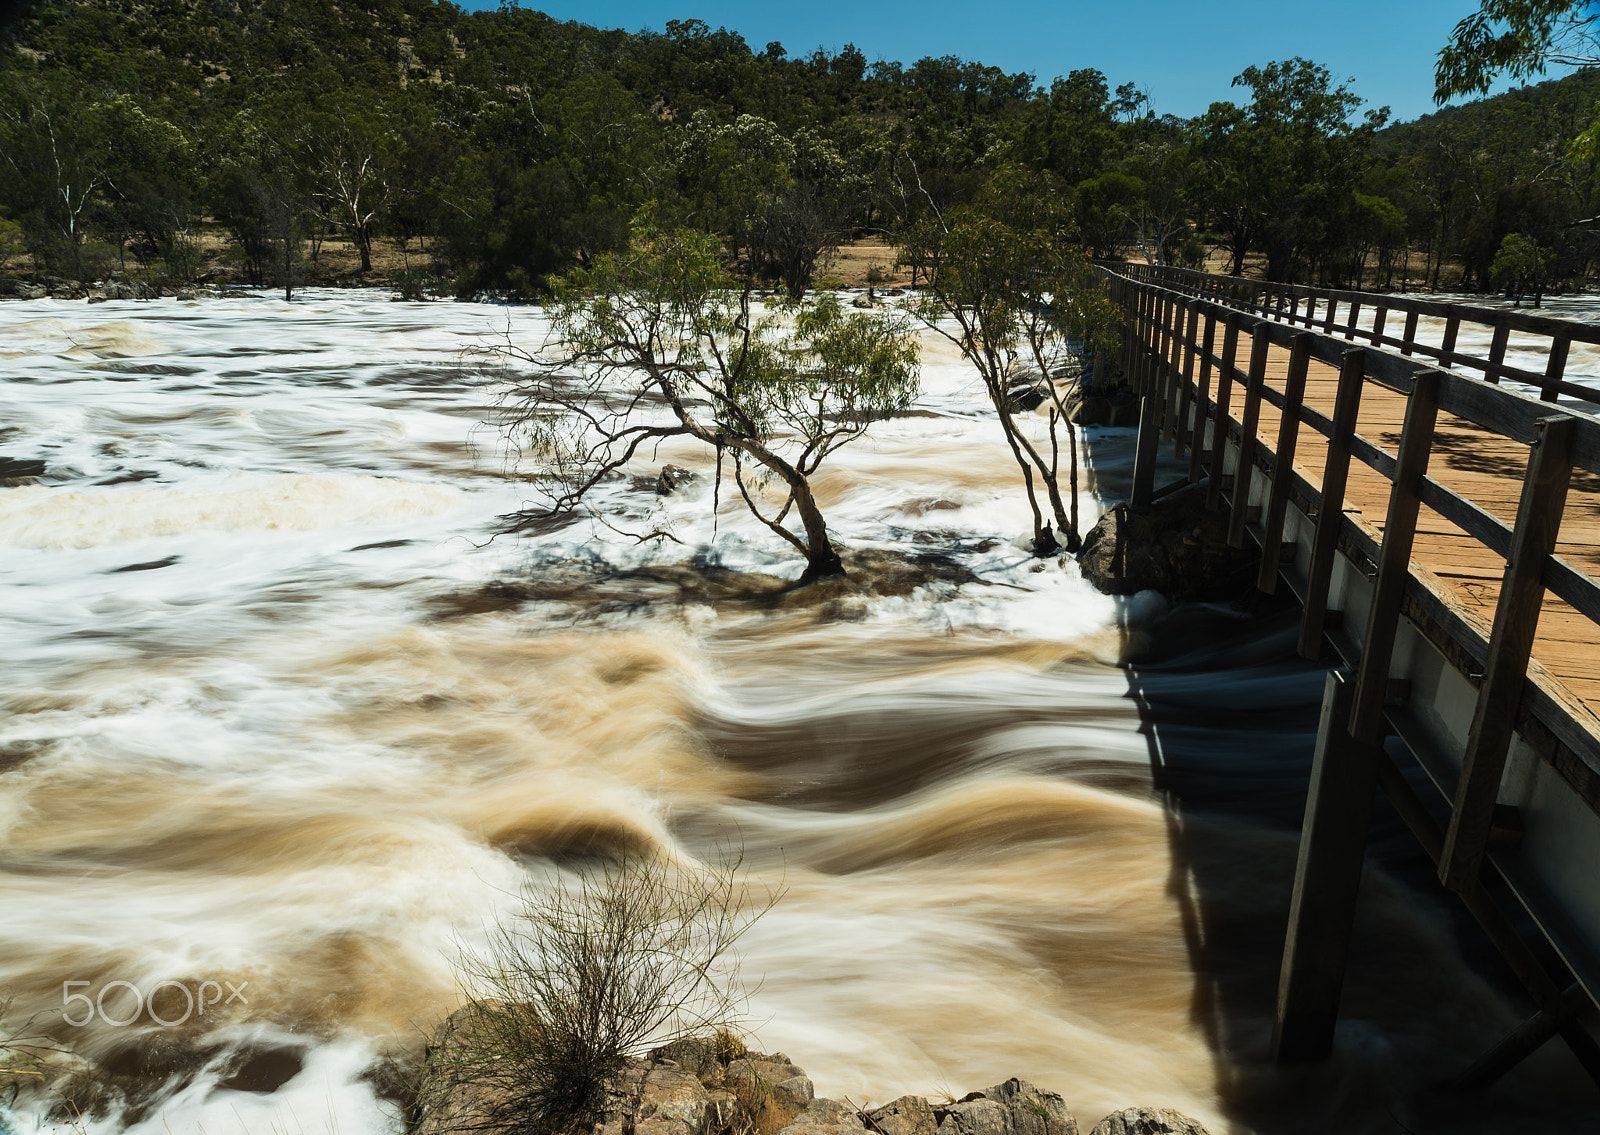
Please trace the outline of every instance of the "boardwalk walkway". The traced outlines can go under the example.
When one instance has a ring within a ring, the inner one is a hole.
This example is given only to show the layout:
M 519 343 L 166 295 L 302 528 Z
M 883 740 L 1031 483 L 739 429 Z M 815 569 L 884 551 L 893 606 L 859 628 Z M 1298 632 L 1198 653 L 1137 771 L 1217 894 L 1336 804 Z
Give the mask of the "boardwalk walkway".
M 1442 411 L 1436 428 L 1429 475 L 1510 525 L 1514 525 L 1530 448 Z M 1413 550 L 1413 570 L 1433 577 L 1439 590 L 1454 595 L 1459 611 L 1489 637 L 1506 561 L 1459 527 L 1424 504 Z M 1580 704 L 1593 733 L 1600 734 L 1600 646 L 1592 623 L 1559 597 L 1546 592 L 1534 649 L 1534 661 Z M 1582 573 L 1600 578 L 1600 477 L 1575 469 L 1557 547 L 1558 553 Z M 1356 431 L 1393 455 L 1398 445 L 1407 398 L 1370 383 L 1363 395 Z M 1346 511 L 1380 539 L 1391 489 L 1389 480 L 1359 461 L 1352 464 L 1346 496 Z M 1331 417 L 1338 383 L 1337 368 L 1312 358 L 1308 364 L 1304 404 Z M 1320 490 L 1328 443 L 1317 431 L 1302 430 L 1295 453 L 1295 471 Z M 1287 386 L 1289 350 L 1271 345 L 1267 363 L 1267 382 L 1281 394 Z M 1279 437 L 1281 411 L 1265 398 L 1261 406 L 1260 435 L 1270 440 Z M 1240 333 L 1239 358 L 1248 358 L 1252 343 L 1249 333 Z
M 1578 1019 L 1580 1002 L 1600 1007 L 1600 634 L 1600 391 L 1568 376 L 1570 358 L 1600 349 L 1600 326 L 1426 300 L 1287 286 L 1143 266 L 1105 266 L 1105 286 L 1128 320 L 1122 367 L 1142 399 L 1132 502 L 1137 507 L 1176 485 L 1154 486 L 1156 445 L 1191 451 L 1186 481 L 1205 481 L 1208 507 L 1227 509 L 1230 543 L 1260 546 L 1259 587 L 1291 586 L 1302 599 L 1301 654 L 1320 659 L 1330 647 L 1343 662 L 1328 674 L 1286 937 L 1273 1048 L 1285 1064 L 1329 1055 L 1362 871 L 1373 794 L 1380 787 L 1436 866 L 1441 884 L 1461 898 L 1530 995 L 1536 1014 L 1462 1075 L 1463 1085 L 1489 1082 L 1557 1033 L 1600 1084 L 1600 1043 Z M 1532 918 L 1546 944 L 1532 947 L 1503 910 L 1513 900 Z

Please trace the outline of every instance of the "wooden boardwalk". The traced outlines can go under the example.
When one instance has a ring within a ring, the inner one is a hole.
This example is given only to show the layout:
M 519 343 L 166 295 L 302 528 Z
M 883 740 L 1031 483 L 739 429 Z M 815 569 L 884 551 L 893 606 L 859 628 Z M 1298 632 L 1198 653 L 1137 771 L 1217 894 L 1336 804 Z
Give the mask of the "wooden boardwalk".
M 1429 475 L 1510 525 L 1514 525 L 1530 448 L 1441 411 L 1428 470 Z M 1433 576 L 1438 589 L 1452 594 L 1461 613 L 1489 638 L 1506 561 L 1424 504 L 1413 549 L 1413 570 Z M 1554 594 L 1546 593 L 1533 658 L 1582 708 L 1592 731 L 1600 735 L 1600 648 L 1594 624 Z M 1586 575 L 1600 577 L 1600 478 L 1575 468 L 1557 546 L 1558 554 Z M 1370 383 L 1362 396 L 1356 431 L 1393 455 L 1398 445 L 1407 398 Z M 1345 507 L 1378 538 L 1382 532 L 1392 485 L 1388 479 L 1357 461 L 1351 467 Z M 1307 366 L 1305 405 L 1332 416 L 1338 379 L 1337 369 L 1313 358 Z M 1301 428 L 1294 459 L 1295 470 L 1320 490 L 1328 442 L 1318 431 Z M 1286 386 L 1290 351 L 1271 345 L 1267 365 L 1267 382 L 1281 393 Z M 1280 411 L 1266 399 L 1261 402 L 1260 436 L 1269 443 L 1279 435 Z M 1249 358 L 1251 340 L 1248 332 L 1240 333 L 1239 359 Z
M 1525 988 L 1536 1012 L 1457 1079 L 1463 1088 L 1489 1083 L 1556 1034 L 1600 1084 L 1600 1044 L 1578 1017 L 1600 997 L 1600 666 L 1600 418 L 1584 407 L 1600 404 L 1596 389 L 1566 379 L 1569 350 L 1600 346 L 1600 327 L 1415 299 L 1271 284 L 1147 266 L 1104 267 L 1106 289 L 1127 320 L 1122 369 L 1142 398 L 1131 505 L 1141 507 L 1159 495 L 1154 480 L 1157 445 L 1192 446 L 1187 481 L 1205 481 L 1207 506 L 1226 509 L 1230 544 L 1260 546 L 1259 587 L 1292 586 L 1302 599 L 1300 654 L 1342 659 L 1327 675 L 1280 976 L 1273 1047 L 1282 1064 L 1321 1060 L 1330 1055 L 1364 862 L 1373 794 L 1380 789 Z M 1554 957 L 1534 949 L 1501 907 L 1509 895 L 1531 918 Z M 1510 349 L 1514 332 L 1546 344 L 1543 355 Z M 1445 321 L 1436 342 L 1417 337 L 1423 318 Z M 1462 331 L 1489 350 L 1475 355 L 1459 344 Z M 1420 765 L 1422 779 L 1408 778 L 1397 759 Z

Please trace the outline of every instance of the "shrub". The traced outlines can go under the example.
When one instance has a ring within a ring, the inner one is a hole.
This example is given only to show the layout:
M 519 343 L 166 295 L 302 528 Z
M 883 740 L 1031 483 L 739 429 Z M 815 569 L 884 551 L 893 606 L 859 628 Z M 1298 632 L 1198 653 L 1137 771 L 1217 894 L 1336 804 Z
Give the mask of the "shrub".
M 486 954 L 463 965 L 468 1004 L 453 1020 L 448 1040 L 433 1047 L 414 1091 L 417 1119 L 454 1114 L 461 1107 L 460 1086 L 468 1085 L 486 1126 L 553 1134 L 569 1131 L 601 1109 L 607 1083 L 621 1072 L 629 1058 L 674 1041 L 714 1031 L 730 1053 L 740 1045 L 730 1030 L 745 1003 L 733 947 L 779 896 L 754 896 L 738 857 L 727 856 L 706 867 L 684 866 L 653 855 L 631 855 L 571 881 L 526 889 L 518 914 L 492 932 Z

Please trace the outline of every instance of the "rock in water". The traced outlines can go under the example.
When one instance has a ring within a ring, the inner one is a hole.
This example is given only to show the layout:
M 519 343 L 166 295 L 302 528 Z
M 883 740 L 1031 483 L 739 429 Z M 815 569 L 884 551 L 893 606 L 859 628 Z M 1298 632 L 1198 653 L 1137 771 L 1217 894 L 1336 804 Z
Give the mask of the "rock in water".
M 1226 513 L 1206 511 L 1204 487 L 1196 484 L 1136 513 L 1123 503 L 1110 509 L 1086 536 L 1078 558 L 1083 577 L 1103 593 L 1126 596 L 1151 588 L 1172 599 L 1209 600 L 1236 598 L 1246 594 L 1253 584 L 1260 556 L 1255 551 L 1228 547 Z
M 0 457 L 0 480 L 37 477 L 43 475 L 47 469 L 43 460 L 19 459 Z
M 1130 1108 L 1109 1115 L 1096 1125 L 1090 1135 L 1208 1135 L 1207 1130 L 1198 1122 L 1170 1109 L 1146 1108 Z
M 658 477 L 656 491 L 658 495 L 669 495 L 686 485 L 697 479 L 697 474 L 690 470 L 671 464 L 663 465 Z

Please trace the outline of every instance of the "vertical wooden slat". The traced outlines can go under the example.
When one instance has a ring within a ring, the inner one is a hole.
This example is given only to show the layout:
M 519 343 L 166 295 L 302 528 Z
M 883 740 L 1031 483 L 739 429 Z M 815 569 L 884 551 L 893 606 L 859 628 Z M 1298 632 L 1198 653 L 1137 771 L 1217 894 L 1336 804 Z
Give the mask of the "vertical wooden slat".
M 1193 388 L 1195 372 L 1200 311 L 1198 303 L 1187 305 L 1187 319 L 1183 336 L 1183 363 L 1182 380 L 1179 390 L 1176 437 L 1174 447 L 1174 457 L 1183 458 L 1191 427 L 1189 421 L 1192 408 L 1198 417 L 1200 410 L 1195 400 Z
M 1453 368 L 1456 356 L 1455 350 L 1460 324 L 1460 315 L 1452 314 L 1446 319 L 1446 326 L 1441 346 L 1439 365 L 1446 368 Z
M 1229 546 L 1243 548 L 1248 512 L 1261 400 L 1270 340 L 1265 322 L 1259 321 L 1252 326 L 1252 348 L 1245 393 L 1240 444 L 1234 478 L 1234 489 L 1228 534 Z
M 1344 497 L 1363 385 L 1365 351 L 1359 348 L 1343 353 L 1322 484 L 1322 489 L 1297 650 L 1300 656 L 1314 661 L 1320 658 L 1331 574 L 1343 519 Z
M 1207 509 L 1213 511 L 1220 507 L 1225 469 L 1226 446 L 1228 441 L 1230 404 L 1236 366 L 1237 347 L 1241 318 L 1237 312 L 1230 311 L 1226 318 L 1223 351 L 1217 378 L 1217 396 L 1209 467 L 1210 479 L 1207 489 Z
M 1486 379 L 1492 383 L 1498 384 L 1502 374 L 1502 367 L 1508 344 L 1510 327 L 1503 322 L 1496 325 L 1493 334 L 1488 361 L 1489 365 L 1485 372 Z
M 1293 464 L 1306 383 L 1312 336 L 1308 331 L 1296 335 L 1291 343 L 1290 354 L 1269 503 L 1264 518 L 1261 562 L 1257 585 L 1259 590 L 1269 594 L 1274 594 L 1279 571 L 1279 556 L 1293 476 Z
M 1563 336 L 1552 340 L 1544 382 L 1541 392 L 1541 402 L 1556 402 L 1559 394 L 1558 385 L 1563 379 L 1571 340 Z
M 1208 310 L 1204 313 L 1205 329 L 1201 351 L 1201 360 L 1196 397 L 1188 476 L 1189 481 L 1196 482 L 1201 479 L 1202 459 L 1206 446 L 1205 430 L 1208 413 L 1208 396 L 1210 375 L 1213 369 L 1212 357 L 1214 352 L 1217 321 L 1213 311 Z
M 1375 346 L 1381 347 L 1389 308 L 1385 305 L 1380 304 L 1376 308 L 1373 328 L 1368 340 Z
M 1317 298 L 1314 293 L 1307 292 L 1307 305 L 1304 320 L 1304 325 L 1307 329 L 1311 329 L 1314 325 L 1315 318 L 1317 307 Z
M 1176 441 L 1181 438 L 1182 430 L 1178 421 L 1181 384 L 1181 357 L 1183 349 L 1183 329 L 1187 321 L 1188 299 L 1176 297 L 1168 310 L 1168 334 L 1167 347 L 1164 357 L 1165 385 L 1163 439 Z
M 1416 310 L 1408 311 L 1402 338 L 1403 340 L 1401 351 L 1402 355 L 1411 356 L 1414 352 L 1419 315 Z
M 1351 301 L 1344 336 L 1348 340 L 1353 341 L 1355 337 L 1361 305 L 1359 301 Z
M 1333 333 L 1338 304 L 1337 298 L 1328 295 L 1323 327 L 1323 332 L 1330 335 Z
M 1570 442 L 1577 423 L 1570 417 L 1553 417 L 1539 421 L 1523 485 L 1511 547 L 1498 598 L 1484 682 L 1480 687 L 1439 868 L 1440 880 L 1454 892 L 1475 881 L 1488 844 L 1491 824 L 1544 597 L 1543 569 L 1556 544 L 1571 475 Z
M 1405 413 L 1379 558 L 1377 579 L 1364 638 L 1350 733 L 1360 745 L 1378 745 L 1383 735 L 1382 707 L 1386 694 L 1388 670 L 1400 617 L 1401 605 L 1410 571 L 1410 561 L 1420 503 L 1420 487 L 1428 465 L 1438 409 L 1439 372 L 1429 369 L 1416 372 Z

